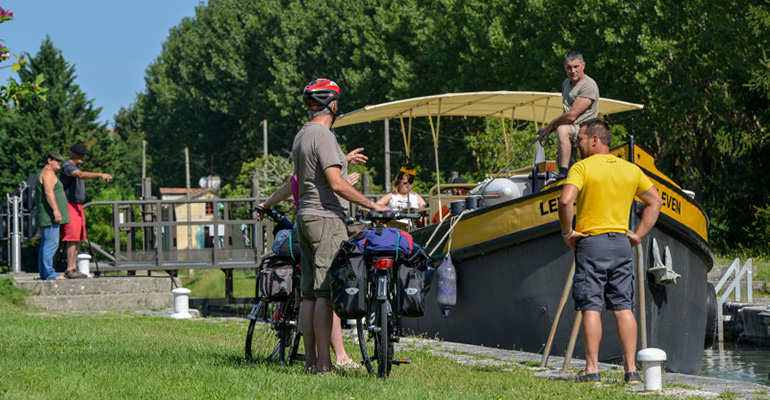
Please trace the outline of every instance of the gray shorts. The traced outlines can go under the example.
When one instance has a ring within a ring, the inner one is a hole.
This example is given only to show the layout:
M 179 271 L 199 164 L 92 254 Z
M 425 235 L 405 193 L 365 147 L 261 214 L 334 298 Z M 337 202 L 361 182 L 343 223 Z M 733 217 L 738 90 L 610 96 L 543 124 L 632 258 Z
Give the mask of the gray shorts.
M 616 311 L 629 309 L 633 308 L 634 281 L 633 266 L 630 244 L 627 235 L 619 233 L 606 233 L 580 239 L 577 244 L 575 255 L 576 266 L 573 284 L 573 298 L 576 310 L 591 311 L 601 311 L 605 303 L 608 310 Z
M 332 261 L 342 242 L 348 238 L 346 227 L 342 219 L 335 217 L 325 217 L 310 215 L 301 215 L 297 217 L 301 251 L 301 265 L 302 269 L 300 287 L 301 294 L 303 299 L 312 300 L 319 298 L 327 298 L 331 297 L 330 288 L 330 281 L 328 271 Z

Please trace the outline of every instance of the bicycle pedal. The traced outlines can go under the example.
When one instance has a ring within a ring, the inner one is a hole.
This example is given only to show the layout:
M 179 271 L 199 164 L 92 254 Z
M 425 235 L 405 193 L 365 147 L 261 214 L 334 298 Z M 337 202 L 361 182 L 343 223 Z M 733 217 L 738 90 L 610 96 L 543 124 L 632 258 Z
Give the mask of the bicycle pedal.
M 305 359 L 305 355 L 303 354 L 298 354 L 292 359 L 295 361 L 304 361 Z
M 407 364 L 411 364 L 411 359 L 394 359 L 396 360 L 391 360 L 391 364 L 396 365 Z

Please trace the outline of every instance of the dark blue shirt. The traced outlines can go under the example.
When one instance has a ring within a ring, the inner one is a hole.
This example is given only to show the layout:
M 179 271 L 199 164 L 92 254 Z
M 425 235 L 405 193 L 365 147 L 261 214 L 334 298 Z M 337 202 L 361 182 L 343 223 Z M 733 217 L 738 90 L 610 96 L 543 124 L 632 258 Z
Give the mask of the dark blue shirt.
M 72 173 L 79 170 L 69 159 L 63 163 L 60 175 L 60 179 L 64 188 L 67 200 L 68 203 L 83 204 L 85 197 L 85 184 L 83 180 L 72 176 Z

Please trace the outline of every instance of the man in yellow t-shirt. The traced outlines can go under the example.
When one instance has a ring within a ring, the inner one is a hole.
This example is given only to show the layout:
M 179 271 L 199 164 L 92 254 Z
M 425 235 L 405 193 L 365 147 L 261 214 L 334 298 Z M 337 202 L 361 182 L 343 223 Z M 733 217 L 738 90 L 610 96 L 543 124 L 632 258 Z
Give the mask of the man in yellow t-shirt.
M 570 169 L 559 203 L 559 216 L 564 241 L 575 253 L 575 272 L 573 284 L 573 299 L 577 310 L 583 312 L 583 333 L 586 356 L 586 367 L 575 379 L 580 382 L 600 382 L 598 363 L 599 344 L 602 336 L 601 311 L 604 305 L 613 312 L 624 357 L 625 382 L 638 384 L 641 380 L 635 368 L 636 338 L 637 324 L 633 313 L 634 277 L 631 247 L 636 246 L 655 224 L 663 202 L 655 187 L 638 166 L 610 154 L 611 131 L 606 121 L 596 118 L 581 123 L 578 135 L 578 147 L 582 159 Z M 646 204 L 640 223 L 635 232 L 628 232 L 628 225 L 631 206 L 636 196 Z M 573 231 L 572 223 L 575 212 L 573 204 L 577 201 L 577 221 Z

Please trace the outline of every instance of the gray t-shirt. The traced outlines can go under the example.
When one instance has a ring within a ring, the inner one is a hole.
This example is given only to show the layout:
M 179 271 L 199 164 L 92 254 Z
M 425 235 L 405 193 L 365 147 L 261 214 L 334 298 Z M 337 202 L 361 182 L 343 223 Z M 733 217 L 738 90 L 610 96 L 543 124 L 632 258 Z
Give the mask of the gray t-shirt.
M 292 150 L 292 154 L 299 187 L 299 200 L 300 206 L 298 215 L 310 215 L 345 218 L 350 203 L 334 193 L 324 173 L 325 169 L 335 165 L 340 167 L 343 178 L 347 179 L 347 160 L 332 132 L 321 124 L 308 122 L 302 128 L 295 137 Z
M 68 159 L 62 165 L 60 177 L 66 196 L 68 203 L 83 204 L 85 199 L 85 184 L 83 180 L 72 176 L 72 173 L 80 169 L 76 166 Z
M 582 97 L 592 100 L 591 105 L 571 124 L 578 126 L 582 122 L 598 116 L 599 97 L 600 98 L 598 86 L 594 80 L 587 75 L 584 75 L 583 79 L 573 86 L 570 79 L 566 78 L 563 82 L 562 86 L 563 106 L 563 112 L 569 111 L 577 97 Z

